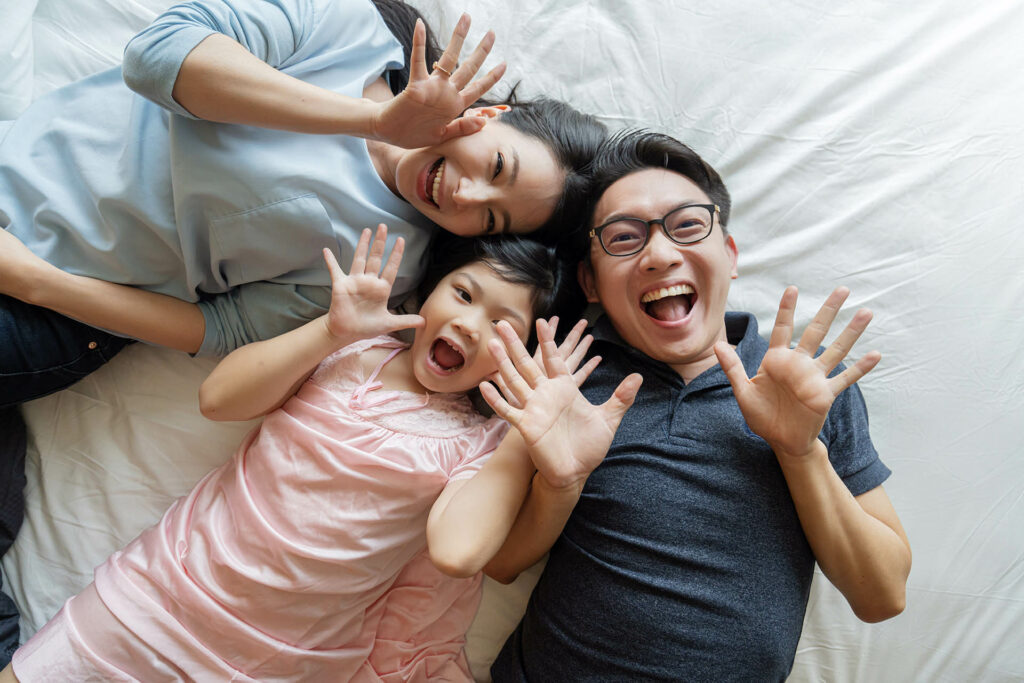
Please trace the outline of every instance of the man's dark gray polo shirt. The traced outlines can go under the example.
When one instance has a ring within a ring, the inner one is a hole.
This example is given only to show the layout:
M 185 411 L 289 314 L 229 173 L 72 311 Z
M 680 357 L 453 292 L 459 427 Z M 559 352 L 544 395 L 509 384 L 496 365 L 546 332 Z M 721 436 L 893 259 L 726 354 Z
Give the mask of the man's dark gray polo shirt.
M 491 671 L 495 681 L 761 681 L 784 680 L 790 670 L 803 621 L 814 561 L 775 455 L 746 425 L 724 372 L 716 365 L 686 385 L 674 370 L 625 345 L 605 317 L 596 326 L 592 352 L 605 358 L 583 389 L 589 401 L 604 402 L 624 376 L 638 370 L 645 378 L 637 400 L 624 419 L 604 462 L 589 478 L 579 502 L 554 548 L 522 622 L 506 643 Z M 834 468 L 855 496 L 879 486 L 890 474 L 870 442 L 865 404 L 856 385 L 838 396 L 821 434 Z M 749 376 L 754 375 L 767 348 L 752 315 L 732 312 L 726 316 L 727 333 Z

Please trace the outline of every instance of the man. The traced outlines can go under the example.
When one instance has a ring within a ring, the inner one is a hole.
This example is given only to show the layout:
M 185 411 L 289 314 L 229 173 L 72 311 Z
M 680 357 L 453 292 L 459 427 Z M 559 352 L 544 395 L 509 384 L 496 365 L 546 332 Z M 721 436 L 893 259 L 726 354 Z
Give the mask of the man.
M 495 681 L 662 680 L 784 680 L 793 666 L 815 560 L 865 622 L 887 619 L 903 610 L 911 557 L 908 540 L 881 484 L 890 473 L 871 445 L 863 399 L 853 384 L 881 358 L 873 351 L 846 370 L 836 369 L 871 317 L 861 310 L 829 348 L 814 356 L 848 292 L 841 287 L 830 296 L 795 348 L 790 348 L 797 290 L 784 293 L 770 344 L 759 337 L 753 315 L 724 312 L 731 279 L 736 278 L 737 246 L 727 231 L 730 197 L 718 174 L 688 147 L 666 136 L 637 131 L 614 138 L 597 162 L 597 198 L 579 279 L 589 301 L 600 304 L 605 314 L 595 325 L 592 353 L 604 359 L 582 390 L 589 401 L 628 404 L 637 383 L 626 376 L 639 371 L 644 381 L 604 457 L 583 452 L 593 443 L 607 444 L 612 434 L 578 431 L 558 449 L 531 447 L 538 472 L 515 529 L 487 572 L 511 577 L 540 557 L 557 536 L 524 618 L 505 645 L 491 671 Z M 518 422 L 520 409 L 505 406 L 498 412 Z M 548 380 L 523 374 L 535 391 Z M 580 400 L 576 413 L 602 410 Z M 528 364 L 512 352 L 517 368 Z M 528 407 L 528 390 L 517 398 Z

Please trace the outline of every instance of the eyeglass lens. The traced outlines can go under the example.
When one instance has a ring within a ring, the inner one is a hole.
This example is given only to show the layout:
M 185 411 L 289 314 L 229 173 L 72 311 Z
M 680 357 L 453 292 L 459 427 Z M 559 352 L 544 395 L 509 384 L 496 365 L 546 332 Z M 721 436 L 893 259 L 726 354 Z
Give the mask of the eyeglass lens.
M 655 223 L 663 223 L 665 232 L 673 241 L 682 244 L 698 242 L 709 234 L 712 226 L 712 212 L 706 206 L 683 206 L 669 213 L 660 221 L 652 221 L 648 222 L 637 219 L 623 219 L 605 225 L 600 234 L 601 243 L 609 253 L 615 255 L 626 255 L 634 253 L 642 249 L 647 240 L 649 227 Z

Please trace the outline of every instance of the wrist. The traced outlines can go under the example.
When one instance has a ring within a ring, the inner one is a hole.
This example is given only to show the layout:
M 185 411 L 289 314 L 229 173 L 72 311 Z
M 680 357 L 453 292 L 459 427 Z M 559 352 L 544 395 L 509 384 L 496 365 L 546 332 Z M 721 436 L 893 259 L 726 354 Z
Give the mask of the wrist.
M 551 497 L 570 499 L 577 500 L 582 493 L 587 477 L 585 476 L 566 481 L 560 480 L 552 481 L 545 475 L 541 472 L 537 471 L 534 477 L 533 486 L 541 492 Z
M 828 455 L 826 446 L 820 439 L 816 438 L 804 447 L 798 447 L 770 444 L 780 464 L 793 463 L 802 463 L 809 462 L 822 457 L 827 459 Z

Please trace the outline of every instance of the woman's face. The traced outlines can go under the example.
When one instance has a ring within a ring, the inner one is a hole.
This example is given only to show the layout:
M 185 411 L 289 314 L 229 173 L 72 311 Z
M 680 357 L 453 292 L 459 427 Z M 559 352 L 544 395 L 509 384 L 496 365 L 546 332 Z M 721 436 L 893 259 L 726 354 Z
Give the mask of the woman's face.
M 468 236 L 503 233 L 528 233 L 540 227 L 552 214 L 564 185 L 565 175 L 544 143 L 494 119 L 490 119 L 481 130 L 471 135 L 456 138 L 432 147 L 404 151 L 396 165 L 395 181 L 399 194 L 422 213 L 443 228 L 457 235 Z

